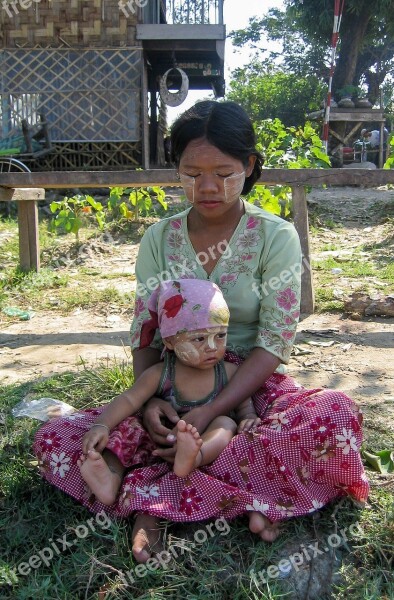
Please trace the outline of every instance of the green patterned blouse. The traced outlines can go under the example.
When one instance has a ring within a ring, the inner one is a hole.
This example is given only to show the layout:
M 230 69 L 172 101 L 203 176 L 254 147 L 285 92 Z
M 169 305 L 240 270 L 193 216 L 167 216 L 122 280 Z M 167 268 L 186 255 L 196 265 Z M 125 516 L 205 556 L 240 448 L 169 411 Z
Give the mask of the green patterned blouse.
M 293 225 L 243 200 L 245 211 L 228 245 L 222 240 L 204 252 L 196 253 L 189 238 L 187 227 L 187 218 L 190 208 L 174 216 L 165 219 L 151 226 L 142 238 L 136 265 L 137 286 L 133 321 L 131 327 L 131 349 L 139 348 L 142 321 L 150 318 L 147 306 L 149 296 L 162 280 L 185 278 L 209 279 L 220 287 L 230 310 L 230 322 L 226 348 L 244 357 L 255 347 L 261 347 L 277 357 L 284 363 L 288 363 L 299 316 L 301 268 L 301 251 L 298 235 Z M 209 277 L 203 267 L 210 258 L 218 260 Z M 158 331 L 151 346 L 161 350 L 163 346 Z

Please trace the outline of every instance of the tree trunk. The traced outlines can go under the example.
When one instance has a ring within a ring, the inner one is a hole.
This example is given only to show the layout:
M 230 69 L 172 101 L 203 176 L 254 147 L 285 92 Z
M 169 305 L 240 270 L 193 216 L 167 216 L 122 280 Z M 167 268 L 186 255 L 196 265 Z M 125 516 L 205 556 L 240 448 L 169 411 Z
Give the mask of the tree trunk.
M 342 26 L 346 31 L 346 35 L 340 44 L 340 50 L 333 79 L 333 96 L 337 99 L 338 96 L 337 91 L 349 85 L 357 85 L 359 81 L 355 81 L 357 62 L 358 57 L 369 22 L 372 16 L 370 10 L 370 6 L 358 15 L 350 14 L 344 14 Z

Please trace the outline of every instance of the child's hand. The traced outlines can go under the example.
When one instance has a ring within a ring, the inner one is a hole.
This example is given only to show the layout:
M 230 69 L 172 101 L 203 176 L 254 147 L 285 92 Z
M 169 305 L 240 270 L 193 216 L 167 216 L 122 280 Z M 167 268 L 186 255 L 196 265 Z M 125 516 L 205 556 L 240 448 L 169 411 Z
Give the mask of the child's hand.
M 83 436 L 82 441 L 82 451 L 84 455 L 87 455 L 89 451 L 93 449 L 100 453 L 104 449 L 108 442 L 109 432 L 104 427 L 98 426 L 93 425 L 91 429 Z
M 240 422 L 237 429 L 237 433 L 253 431 L 257 426 L 261 424 L 261 420 L 259 417 L 255 416 L 256 417 L 251 416 L 250 417 L 242 420 Z

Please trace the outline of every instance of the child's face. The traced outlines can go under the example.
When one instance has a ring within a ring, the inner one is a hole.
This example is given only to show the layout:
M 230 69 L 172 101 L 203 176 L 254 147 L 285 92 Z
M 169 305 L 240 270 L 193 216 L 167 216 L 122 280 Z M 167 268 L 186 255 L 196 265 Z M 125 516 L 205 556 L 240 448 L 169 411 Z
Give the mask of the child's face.
M 219 326 L 214 328 L 194 330 L 195 331 L 181 333 L 163 340 L 165 344 L 169 349 L 174 351 L 178 359 L 184 364 L 200 369 L 207 369 L 211 368 L 223 358 L 226 350 L 227 327 L 223 326 Z

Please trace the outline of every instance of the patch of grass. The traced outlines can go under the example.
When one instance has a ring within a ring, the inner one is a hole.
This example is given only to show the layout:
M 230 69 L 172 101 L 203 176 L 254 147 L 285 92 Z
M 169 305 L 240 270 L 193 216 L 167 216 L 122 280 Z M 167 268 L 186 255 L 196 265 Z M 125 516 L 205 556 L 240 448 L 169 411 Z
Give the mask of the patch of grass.
M 122 273 L 118 272 L 116 273 L 109 273 L 101 275 L 101 279 L 108 280 L 115 280 L 120 278 L 124 278 L 132 280 L 136 280 L 136 279 L 135 275 L 130 273 L 124 272 Z
M 318 287 L 315 291 L 316 311 L 321 313 L 322 312 L 342 312 L 344 308 L 344 301 L 339 299 L 335 297 L 333 288 Z
M 380 277 L 384 280 L 389 282 L 394 285 L 394 263 L 391 261 L 380 273 Z
M 392 293 L 394 289 L 394 264 L 392 260 L 392 254 L 388 256 L 379 253 L 371 254 L 370 259 L 363 256 L 358 256 L 356 251 L 352 260 L 338 261 L 331 256 L 319 261 L 312 261 L 313 268 L 317 285 L 316 294 L 317 300 L 326 304 L 320 306 L 320 310 L 336 310 L 340 309 L 340 305 L 336 304 L 339 300 L 333 297 L 333 289 L 338 288 L 342 289 L 348 293 L 359 291 L 364 291 L 368 293 L 382 292 L 386 295 Z M 342 271 L 338 274 L 332 271 L 339 268 Z M 350 292 L 348 280 L 352 280 L 352 286 Z M 330 306 L 325 303 L 335 301 L 334 305 Z
M 100 306 L 111 304 L 120 307 L 130 308 L 133 304 L 133 299 L 131 294 L 122 294 L 115 288 L 110 286 L 101 290 L 92 288 L 87 289 L 76 287 L 76 288 L 64 290 L 57 295 L 59 302 L 58 307 L 66 313 L 78 308 L 85 309 L 93 307 L 100 308 Z
M 325 245 L 324 243 L 320 249 L 320 251 L 324 252 L 327 251 L 335 251 L 340 250 L 340 249 L 337 244 L 331 243 L 326 243 Z
M 375 265 L 369 261 L 356 259 L 344 262 L 337 262 L 334 257 L 329 257 L 316 263 L 315 268 L 318 270 L 329 272 L 334 268 L 340 268 L 342 271 L 340 276 L 354 278 L 369 276 L 377 276 L 379 272 Z
M 11 305 L 15 305 L 21 308 L 27 308 L 31 306 L 36 309 L 40 308 L 45 299 L 42 291 L 55 290 L 66 287 L 69 280 L 68 276 L 64 274 L 60 274 L 48 269 L 41 269 L 39 273 L 32 272 L 24 273 L 18 267 L 10 270 L 3 273 L 0 279 L 0 306 Z
M 3 279 L 0 279 L 0 308 L 7 306 L 16 306 L 22 309 L 34 308 L 32 310 L 60 310 L 66 313 L 78 308 L 83 309 L 111 304 L 119 307 L 130 308 L 133 304 L 133 294 L 121 294 L 114 286 L 109 286 L 103 289 L 96 289 L 89 286 L 81 286 L 68 275 L 44 268 L 38 273 L 31 272 L 23 273 L 18 268 L 3 274 Z
M 376 488 L 371 491 L 369 498 L 369 509 L 359 512 L 358 525 L 361 535 L 352 541 L 351 561 L 347 559 L 342 568 L 342 583 L 336 588 L 335 599 L 340 600 L 368 600 L 372 599 L 380 600 L 394 598 L 394 581 L 392 575 L 392 542 L 394 538 L 394 498 L 392 493 L 383 489 Z

